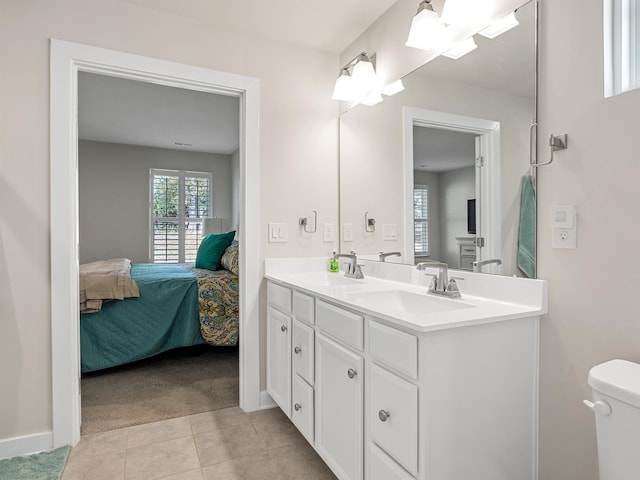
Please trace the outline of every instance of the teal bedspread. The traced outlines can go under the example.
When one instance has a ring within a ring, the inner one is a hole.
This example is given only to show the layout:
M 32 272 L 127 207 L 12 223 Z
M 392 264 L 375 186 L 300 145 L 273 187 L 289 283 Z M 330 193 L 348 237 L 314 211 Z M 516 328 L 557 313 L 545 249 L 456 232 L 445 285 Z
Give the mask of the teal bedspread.
M 139 287 L 140 297 L 105 303 L 100 312 L 81 315 L 80 325 L 81 357 L 82 372 L 89 372 L 111 367 L 143 359 L 171 349 L 206 343 L 200 332 L 197 279 L 194 273 L 181 265 L 143 264 L 134 264 L 131 268 L 131 275 Z

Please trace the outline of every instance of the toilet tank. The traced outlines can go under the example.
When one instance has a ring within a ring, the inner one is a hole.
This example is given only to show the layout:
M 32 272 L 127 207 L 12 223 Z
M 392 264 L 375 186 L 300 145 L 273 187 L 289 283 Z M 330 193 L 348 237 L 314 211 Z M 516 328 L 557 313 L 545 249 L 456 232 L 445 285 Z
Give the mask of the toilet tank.
M 612 360 L 592 368 L 587 378 L 593 392 L 592 402 L 584 401 L 595 413 L 600 480 L 640 480 L 640 365 L 626 360 Z

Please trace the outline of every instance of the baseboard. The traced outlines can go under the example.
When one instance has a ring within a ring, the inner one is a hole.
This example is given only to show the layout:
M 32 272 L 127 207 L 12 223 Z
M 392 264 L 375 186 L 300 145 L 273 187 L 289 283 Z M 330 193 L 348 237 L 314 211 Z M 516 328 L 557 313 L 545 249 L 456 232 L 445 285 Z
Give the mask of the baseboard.
M 39 452 L 51 450 L 53 447 L 53 432 L 44 432 L 41 433 L 18 437 L 11 438 L 0 440 L 0 459 L 31 454 Z
M 271 396 L 266 392 L 268 391 L 261 391 L 260 394 L 260 407 L 259 405 L 260 410 L 268 409 L 272 408 L 277 407 L 277 405 L 273 400 Z

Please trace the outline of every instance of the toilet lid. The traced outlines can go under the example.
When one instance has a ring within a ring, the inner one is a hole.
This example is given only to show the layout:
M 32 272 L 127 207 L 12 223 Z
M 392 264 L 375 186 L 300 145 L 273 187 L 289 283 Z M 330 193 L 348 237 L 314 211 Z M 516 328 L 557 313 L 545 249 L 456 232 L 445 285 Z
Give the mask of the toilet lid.
M 588 380 L 589 385 L 595 390 L 601 393 L 638 407 L 640 407 L 640 365 L 629 361 L 617 359 L 603 363 L 592 368 L 589 373 Z

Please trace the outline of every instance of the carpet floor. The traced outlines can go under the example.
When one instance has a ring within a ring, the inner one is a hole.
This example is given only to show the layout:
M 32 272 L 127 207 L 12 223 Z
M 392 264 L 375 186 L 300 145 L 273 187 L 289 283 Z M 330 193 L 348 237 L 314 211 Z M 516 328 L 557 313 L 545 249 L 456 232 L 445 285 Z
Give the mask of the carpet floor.
M 65 446 L 51 451 L 25 456 L 16 457 L 0 460 L 0 480 L 58 480 L 60 479 L 66 463 L 69 452 L 69 447 Z
M 239 368 L 237 347 L 220 347 L 199 346 L 171 351 L 146 360 L 123 366 L 83 375 L 81 382 L 81 405 L 82 415 L 81 434 L 85 435 L 235 406 L 239 404 Z

